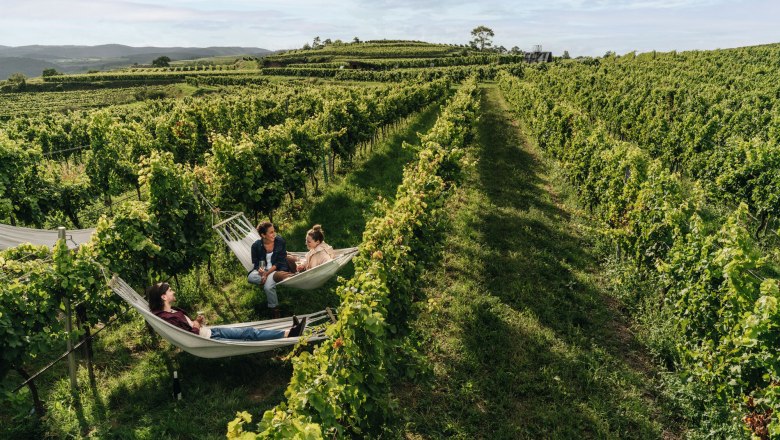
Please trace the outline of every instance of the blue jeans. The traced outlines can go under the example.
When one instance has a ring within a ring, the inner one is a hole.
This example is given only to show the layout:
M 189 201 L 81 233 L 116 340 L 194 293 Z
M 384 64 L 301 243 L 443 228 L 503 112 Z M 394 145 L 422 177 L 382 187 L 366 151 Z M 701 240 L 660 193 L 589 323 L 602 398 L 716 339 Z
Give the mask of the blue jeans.
M 251 327 L 234 328 L 230 327 L 214 327 L 210 329 L 211 331 L 211 339 L 215 339 L 255 341 L 259 341 L 277 339 L 284 337 L 285 330 L 276 330 L 258 329 Z
M 278 306 L 278 297 L 276 291 L 276 283 L 273 278 L 273 276 L 269 276 L 263 286 L 267 299 L 267 304 L 269 308 L 274 308 Z M 248 282 L 252 284 L 261 285 L 262 278 L 257 270 L 252 270 L 248 275 Z

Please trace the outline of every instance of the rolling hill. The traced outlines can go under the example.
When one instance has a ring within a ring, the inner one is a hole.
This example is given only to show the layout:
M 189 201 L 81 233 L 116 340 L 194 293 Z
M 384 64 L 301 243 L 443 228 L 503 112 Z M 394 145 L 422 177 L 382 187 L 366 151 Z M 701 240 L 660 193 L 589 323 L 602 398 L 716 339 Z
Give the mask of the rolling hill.
M 40 76 L 43 69 L 54 68 L 64 73 L 79 73 L 91 70 L 104 70 L 134 64 L 149 64 L 156 58 L 163 55 L 175 60 L 190 59 L 219 56 L 242 55 L 264 56 L 272 52 L 265 49 L 254 47 L 209 47 L 205 48 L 189 47 L 134 47 L 116 44 L 94 46 L 59 46 L 37 45 L 14 47 L 0 46 L 0 80 L 6 79 L 13 73 L 20 72 L 29 77 Z

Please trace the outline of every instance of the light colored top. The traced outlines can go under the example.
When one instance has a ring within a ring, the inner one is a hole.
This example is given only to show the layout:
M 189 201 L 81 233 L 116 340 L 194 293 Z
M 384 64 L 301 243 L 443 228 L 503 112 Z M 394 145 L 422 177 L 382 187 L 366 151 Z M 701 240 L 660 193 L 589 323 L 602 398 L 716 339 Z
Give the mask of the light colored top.
M 304 266 L 306 270 L 311 269 L 334 259 L 335 255 L 332 247 L 323 241 L 315 248 L 311 250 L 306 254 L 305 259 L 306 260 Z
M 199 330 L 199 331 L 198 335 L 204 338 L 209 339 L 211 338 L 211 332 L 210 328 L 203 326 L 201 326 Z M 185 314 L 187 321 L 192 328 L 193 326 L 193 321 Z

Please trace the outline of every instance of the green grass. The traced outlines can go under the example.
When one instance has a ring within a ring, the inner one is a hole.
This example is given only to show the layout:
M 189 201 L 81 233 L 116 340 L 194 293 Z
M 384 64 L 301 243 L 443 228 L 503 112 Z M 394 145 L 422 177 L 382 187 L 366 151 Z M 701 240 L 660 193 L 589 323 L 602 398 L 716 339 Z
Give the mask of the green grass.
M 0 409 L 0 438 L 52 438 L 223 439 L 229 422 L 237 411 L 247 410 L 259 418 L 263 412 L 281 402 L 291 374 L 290 364 L 282 358 L 289 350 L 220 359 L 203 359 L 192 356 L 149 334 L 143 320 L 132 310 L 118 324 L 104 331 L 96 340 L 94 365 L 96 373 L 96 386 L 90 386 L 86 370 L 80 369 L 80 395 L 74 400 L 70 395 L 66 363 L 62 362 L 38 381 L 49 414 L 41 421 L 18 415 L 21 408 L 30 408 L 28 390 L 22 390 L 14 408 Z M 359 245 L 367 219 L 374 215 L 373 206 L 378 197 L 393 198 L 402 176 L 403 166 L 414 157 L 414 152 L 400 148 L 402 141 L 415 142 L 417 132 L 426 132 L 434 123 L 440 107 L 434 104 L 412 119 L 409 124 L 375 145 L 373 152 L 355 162 L 347 175 L 340 175 L 318 195 L 301 206 L 290 207 L 276 215 L 279 231 L 287 239 L 290 250 L 304 250 L 305 231 L 314 223 L 323 224 L 327 241 L 336 247 Z M 212 256 L 212 272 L 218 283 L 211 285 L 205 266 L 179 278 L 178 294 L 180 305 L 189 310 L 204 310 L 211 324 L 266 318 L 262 290 L 246 283 L 244 271 L 234 256 L 220 247 Z M 279 288 L 280 304 L 285 314 L 310 312 L 338 304 L 334 289 L 336 281 L 332 280 L 321 289 L 306 291 Z M 184 399 L 178 402 L 171 399 L 171 374 L 175 368 L 181 377 Z M 20 379 L 11 373 L 6 385 L 18 383 Z M 349 265 L 340 275 L 349 277 L 353 269 Z
M 423 352 L 432 369 L 427 381 L 398 384 L 399 407 L 404 409 L 393 435 L 408 438 L 563 438 L 661 438 L 674 428 L 659 397 L 655 396 L 652 363 L 634 338 L 616 304 L 606 293 L 609 281 L 602 275 L 593 242 L 594 230 L 576 206 L 573 196 L 556 169 L 542 159 L 538 150 L 524 136 L 496 88 L 487 87 L 483 97 L 483 112 L 474 153 L 479 162 L 450 203 L 452 224 L 441 266 L 430 270 L 424 287 L 428 300 L 415 327 L 421 336 Z

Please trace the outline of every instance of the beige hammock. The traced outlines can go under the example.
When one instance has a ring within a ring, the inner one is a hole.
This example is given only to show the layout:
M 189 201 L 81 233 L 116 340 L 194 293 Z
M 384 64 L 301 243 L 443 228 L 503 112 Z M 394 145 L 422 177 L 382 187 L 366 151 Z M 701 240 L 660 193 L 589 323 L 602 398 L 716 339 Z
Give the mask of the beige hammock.
M 44 230 L 12 226 L 8 225 L 0 224 L 0 250 L 15 247 L 21 244 L 26 243 L 37 245 L 44 245 L 51 248 L 55 245 L 59 238 L 57 230 Z M 69 248 L 73 249 L 86 242 L 89 241 L 95 229 L 70 230 L 66 231 L 67 243 Z
M 204 358 L 217 358 L 263 352 L 287 346 L 295 345 L 299 341 L 298 337 L 276 339 L 263 341 L 218 340 L 205 338 L 170 324 L 150 311 L 147 301 L 118 276 L 114 275 L 109 284 L 112 290 L 140 313 L 153 329 L 158 334 L 172 344 L 193 355 Z M 292 317 L 279 319 L 223 325 L 217 327 L 253 327 L 261 329 L 283 330 L 288 329 L 292 326 Z M 307 325 L 328 319 L 333 319 L 327 309 L 319 312 L 299 316 L 308 318 Z M 321 334 L 316 334 L 309 337 L 308 341 L 318 341 L 326 338 Z
M 261 238 L 243 213 L 239 213 L 213 226 L 244 267 L 249 272 L 254 268 L 251 259 L 251 245 Z M 305 290 L 314 289 L 322 286 L 357 254 L 359 248 L 345 248 L 343 249 L 334 249 L 335 258 L 332 260 L 281 281 L 275 284 Z M 297 258 L 304 258 L 307 252 L 287 252 Z

